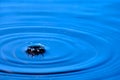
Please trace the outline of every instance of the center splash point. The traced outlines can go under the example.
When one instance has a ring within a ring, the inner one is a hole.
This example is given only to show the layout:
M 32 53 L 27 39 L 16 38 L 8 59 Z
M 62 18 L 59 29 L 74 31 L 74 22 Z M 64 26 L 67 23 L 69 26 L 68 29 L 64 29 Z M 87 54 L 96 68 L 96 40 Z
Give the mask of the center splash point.
M 26 53 L 33 56 L 37 55 L 41 55 L 39 54 L 43 55 L 45 52 L 45 48 L 41 45 L 31 45 L 30 47 L 29 45 L 26 51 Z

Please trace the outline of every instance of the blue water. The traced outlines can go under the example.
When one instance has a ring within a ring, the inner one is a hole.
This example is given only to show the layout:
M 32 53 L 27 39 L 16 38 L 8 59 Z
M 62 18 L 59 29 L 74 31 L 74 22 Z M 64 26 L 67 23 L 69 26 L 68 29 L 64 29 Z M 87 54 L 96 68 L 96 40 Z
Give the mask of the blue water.
M 120 0 L 0 0 L 0 80 L 120 80 Z M 42 57 L 41 55 L 35 56 L 29 56 L 25 51 L 29 45 L 42 45 L 45 47 L 46 51 Z

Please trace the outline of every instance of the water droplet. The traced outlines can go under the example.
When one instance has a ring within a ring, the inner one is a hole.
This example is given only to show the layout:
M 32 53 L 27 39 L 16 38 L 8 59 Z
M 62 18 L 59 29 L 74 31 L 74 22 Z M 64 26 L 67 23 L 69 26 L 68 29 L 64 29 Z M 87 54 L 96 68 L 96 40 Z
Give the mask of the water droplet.
M 43 46 L 39 45 L 31 45 L 30 47 L 29 45 L 26 51 L 26 53 L 33 56 L 37 55 L 41 55 L 39 54 L 43 55 L 45 52 L 45 48 Z

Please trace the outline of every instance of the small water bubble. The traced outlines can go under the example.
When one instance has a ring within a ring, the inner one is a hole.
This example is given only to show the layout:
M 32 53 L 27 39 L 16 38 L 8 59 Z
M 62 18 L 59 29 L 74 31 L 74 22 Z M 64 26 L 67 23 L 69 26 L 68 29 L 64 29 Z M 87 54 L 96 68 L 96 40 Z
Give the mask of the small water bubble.
M 45 49 L 42 45 L 30 45 L 32 46 L 28 46 L 26 52 L 27 54 L 33 56 L 42 54 L 40 55 L 43 55 L 44 54 L 46 50 Z

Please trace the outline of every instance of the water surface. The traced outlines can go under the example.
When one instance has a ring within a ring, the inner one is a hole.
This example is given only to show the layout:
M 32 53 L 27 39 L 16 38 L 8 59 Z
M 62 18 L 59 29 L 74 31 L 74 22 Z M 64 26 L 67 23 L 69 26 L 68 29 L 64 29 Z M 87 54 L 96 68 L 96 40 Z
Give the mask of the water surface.
M 1 0 L 0 3 L 0 79 L 3 80 L 60 80 L 119 80 L 120 78 L 120 0 Z M 25 51 L 29 45 L 43 45 L 46 50 L 44 56 L 39 55 L 31 57 L 32 56 L 27 55 Z

